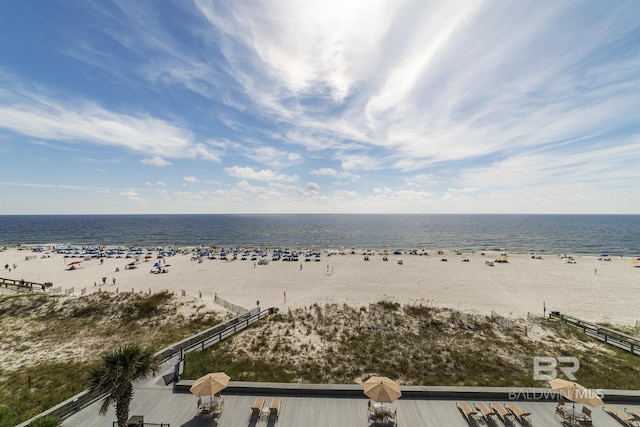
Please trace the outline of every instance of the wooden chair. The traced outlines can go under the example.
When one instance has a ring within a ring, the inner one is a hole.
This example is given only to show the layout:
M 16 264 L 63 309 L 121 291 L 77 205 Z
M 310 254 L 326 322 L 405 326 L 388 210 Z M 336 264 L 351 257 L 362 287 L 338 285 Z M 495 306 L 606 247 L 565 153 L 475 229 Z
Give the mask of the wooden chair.
M 216 405 L 213 407 L 211 411 L 213 415 L 219 415 L 221 414 L 223 409 L 224 401 L 222 397 L 217 397 Z
M 496 417 L 496 412 L 489 407 L 486 403 L 482 402 L 475 402 L 474 404 L 476 409 L 480 412 L 483 418 L 487 421 L 489 421 L 492 417 Z
M 578 421 L 580 425 L 588 426 L 592 426 L 592 420 L 591 415 L 592 411 L 588 408 L 584 406 L 583 406 L 581 411 L 583 415 Z
M 558 405 L 555 410 L 555 414 L 557 418 L 558 414 L 563 420 L 566 420 L 570 418 L 570 416 L 564 409 L 561 405 Z
M 467 423 L 472 424 L 477 424 L 478 412 L 474 410 L 465 402 L 460 401 L 455 404 L 464 416 Z
M 375 417 L 375 408 L 373 404 L 372 406 L 371 400 L 368 400 L 368 408 L 367 419 L 369 420 Z
M 526 412 L 519 407 L 515 402 L 507 402 L 506 401 L 505 406 L 508 410 L 512 412 L 517 419 L 529 422 L 531 422 L 531 414 L 530 412 Z
M 640 418 L 635 419 L 635 417 L 630 416 L 624 413 L 615 407 L 611 406 L 603 406 L 603 410 L 608 413 L 615 418 L 620 422 L 627 426 L 631 426 L 635 421 L 640 420 Z
M 274 398 L 273 397 L 269 406 L 269 421 L 274 421 L 278 419 L 279 414 L 281 406 L 281 398 L 277 397 Z
M 257 397 L 254 401 L 251 407 L 251 412 L 250 419 L 253 420 L 257 420 L 259 419 L 261 414 L 262 408 L 264 406 L 265 398 L 263 397 Z
M 512 423 L 513 423 L 514 418 L 514 414 L 509 411 L 501 404 L 496 402 L 491 402 L 490 406 L 497 414 L 503 421 L 506 425 L 507 422 Z

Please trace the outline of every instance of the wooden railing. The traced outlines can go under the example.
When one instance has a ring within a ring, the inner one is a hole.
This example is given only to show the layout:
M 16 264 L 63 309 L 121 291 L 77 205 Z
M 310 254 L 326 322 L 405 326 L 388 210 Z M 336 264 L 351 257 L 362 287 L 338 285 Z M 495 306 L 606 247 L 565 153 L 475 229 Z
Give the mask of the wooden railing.
M 193 351 L 202 351 L 222 341 L 267 316 L 278 312 L 277 308 L 270 308 L 260 311 L 259 307 L 256 308 L 246 313 L 236 317 L 224 323 L 179 343 L 180 347 L 180 357 L 174 368 L 174 390 L 176 382 L 177 384 L 184 370 L 185 358 L 186 354 Z
M 549 317 L 558 319 L 568 324 L 583 330 L 588 335 L 599 340 L 629 352 L 640 357 L 640 338 L 633 336 L 583 320 L 570 316 L 559 313 L 561 312 L 552 311 Z
M 179 355 L 179 361 L 175 366 L 174 382 L 179 380 L 179 366 L 183 366 L 185 354 L 192 351 L 207 348 L 246 328 L 251 324 L 256 322 L 270 314 L 278 312 L 278 308 L 271 308 L 261 311 L 259 306 L 252 310 L 186 339 L 172 345 L 154 354 L 155 358 L 160 365 Z M 50 416 L 62 419 L 79 410 L 106 396 L 107 394 L 86 390 L 65 401 L 18 425 L 17 427 L 26 427 L 37 418 L 44 416 Z M 167 424 L 155 424 L 145 423 L 144 426 L 170 426 Z

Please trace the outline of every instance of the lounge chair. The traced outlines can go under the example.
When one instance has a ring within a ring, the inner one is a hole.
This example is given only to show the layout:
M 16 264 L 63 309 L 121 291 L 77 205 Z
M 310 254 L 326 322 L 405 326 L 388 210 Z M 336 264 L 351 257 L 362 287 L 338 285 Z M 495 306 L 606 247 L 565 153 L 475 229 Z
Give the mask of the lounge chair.
M 519 407 L 515 402 L 506 402 L 505 405 L 506 408 L 513 413 L 516 418 L 521 421 L 531 422 L 531 414 L 530 412 L 526 412 Z
M 490 407 L 495 411 L 505 424 L 508 422 L 513 424 L 514 418 L 514 414 L 509 411 L 501 404 L 496 402 L 491 402 Z
M 629 408 L 625 407 L 624 409 L 626 413 L 633 417 L 635 421 L 640 421 L 640 410 L 636 408 Z
M 473 425 L 477 424 L 478 414 L 478 412 L 474 410 L 465 402 L 460 401 L 456 403 L 456 405 L 460 411 L 461 411 L 467 422 L 468 423 Z
M 608 413 L 615 418 L 620 422 L 627 426 L 631 426 L 640 419 L 636 417 L 626 414 L 615 407 L 611 406 L 603 406 L 603 410 Z
M 257 420 L 259 419 L 261 414 L 262 408 L 264 406 L 265 398 L 263 397 L 257 397 L 251 407 L 251 411 L 250 420 Z
M 274 399 L 273 397 L 269 406 L 269 418 L 268 416 L 269 421 L 273 421 L 277 420 L 279 415 L 281 404 L 281 398 L 275 397 Z
M 474 404 L 476 409 L 477 409 L 485 420 L 488 421 L 493 417 L 496 417 L 496 412 L 489 407 L 486 403 L 482 402 L 475 402 Z

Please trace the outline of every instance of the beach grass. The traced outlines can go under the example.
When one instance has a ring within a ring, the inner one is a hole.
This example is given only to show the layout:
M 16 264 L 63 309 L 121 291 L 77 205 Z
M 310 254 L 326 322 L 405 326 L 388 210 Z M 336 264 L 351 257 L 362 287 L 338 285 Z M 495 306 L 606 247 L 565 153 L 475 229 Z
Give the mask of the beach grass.
M 347 310 L 335 305 L 323 307 L 314 306 L 270 317 L 264 322 L 206 351 L 189 353 L 186 358 L 184 377 L 194 379 L 211 371 L 224 370 L 236 381 L 250 381 L 353 384 L 362 382 L 372 375 L 384 375 L 395 379 L 404 385 L 453 386 L 546 387 L 546 383 L 532 379 L 533 356 L 575 356 L 582 362 L 576 378 L 586 386 L 595 388 L 636 389 L 640 388 L 640 359 L 591 338 L 574 328 L 555 320 L 512 321 L 423 306 L 401 307 L 397 304 L 383 301 L 364 310 Z
M 532 320 L 495 318 L 424 305 L 406 305 L 384 300 L 377 303 L 358 307 L 333 304 L 322 306 L 317 304 L 272 315 L 205 351 L 188 353 L 183 378 L 193 379 L 212 371 L 224 371 L 236 381 L 355 384 L 373 375 L 389 376 L 404 385 L 463 386 L 544 387 L 544 383 L 532 379 L 533 356 L 576 356 L 581 364 L 576 376 L 583 385 L 594 388 L 640 389 L 640 358 L 592 339 L 577 329 L 556 320 L 542 319 Z M 86 374 L 99 359 L 101 353 L 115 344 L 137 343 L 157 350 L 219 323 L 232 315 L 211 312 L 199 301 L 185 301 L 165 292 L 153 294 L 100 292 L 81 297 L 60 297 L 44 295 L 0 296 L 0 345 L 3 349 L 0 377 L 0 427 L 15 425 L 84 390 L 88 385 Z
M 17 295 L 0 297 L 0 314 L 3 320 L 0 326 L 0 342 L 3 352 L 0 368 L 0 427 L 13 426 L 75 395 L 88 387 L 87 372 L 98 362 L 100 354 L 115 345 L 134 343 L 143 345 L 156 351 L 223 321 L 227 317 L 217 313 L 208 312 L 199 306 L 184 307 L 184 303 L 177 301 L 171 293 L 162 292 L 150 295 L 135 293 L 124 293 L 116 294 L 101 292 L 82 297 L 67 298 L 44 295 Z

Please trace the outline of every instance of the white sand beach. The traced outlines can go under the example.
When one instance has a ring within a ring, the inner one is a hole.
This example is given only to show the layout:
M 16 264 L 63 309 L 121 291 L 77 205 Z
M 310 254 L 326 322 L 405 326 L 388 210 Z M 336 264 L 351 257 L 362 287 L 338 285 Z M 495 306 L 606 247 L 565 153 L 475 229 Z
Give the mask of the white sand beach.
M 547 311 L 558 311 L 589 321 L 635 326 L 640 319 L 640 268 L 635 267 L 631 258 L 612 257 L 610 261 L 602 261 L 595 257 L 575 257 L 575 264 L 568 264 L 560 255 L 544 254 L 540 260 L 525 254 L 509 254 L 508 263 L 496 263 L 492 268 L 484 262 L 496 260 L 498 253 L 465 253 L 461 256 L 454 253 L 419 255 L 390 255 L 386 262 L 380 254 L 373 254 L 366 262 L 361 253 L 328 256 L 323 252 L 320 261 L 305 262 L 302 256 L 299 262 L 272 261 L 265 265 L 259 265 L 249 259 L 228 261 L 204 259 L 200 262 L 192 260 L 191 255 L 174 255 L 165 259 L 170 266 L 167 274 L 151 274 L 156 258 L 137 263 L 135 269 L 124 268 L 134 260 L 125 258 L 108 258 L 83 261 L 76 270 L 69 270 L 67 265 L 76 259 L 53 253 L 48 257 L 25 250 L 10 248 L 0 253 L 0 277 L 41 283 L 52 282 L 54 288 L 73 289 L 73 295 L 80 296 L 83 287 L 87 293 L 100 291 L 117 292 L 156 292 L 167 290 L 190 300 L 197 300 L 211 308 L 218 307 L 213 303 L 214 295 L 246 308 L 254 308 L 258 300 L 261 307 L 277 307 L 284 310 L 317 304 L 344 303 L 356 308 L 382 300 L 450 308 L 489 316 L 492 310 L 505 317 L 525 318 L 528 312 L 541 315 L 545 305 Z M 404 262 L 401 266 L 397 261 L 400 256 Z M 106 277 L 106 285 L 102 285 L 102 277 Z M 26 261 L 26 256 L 37 256 Z

